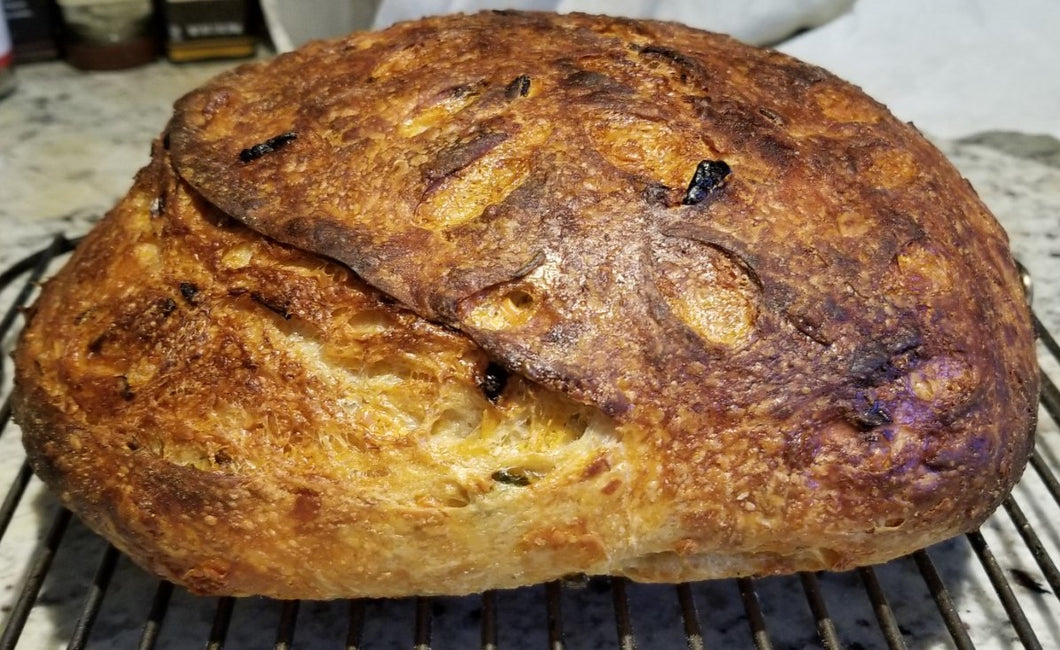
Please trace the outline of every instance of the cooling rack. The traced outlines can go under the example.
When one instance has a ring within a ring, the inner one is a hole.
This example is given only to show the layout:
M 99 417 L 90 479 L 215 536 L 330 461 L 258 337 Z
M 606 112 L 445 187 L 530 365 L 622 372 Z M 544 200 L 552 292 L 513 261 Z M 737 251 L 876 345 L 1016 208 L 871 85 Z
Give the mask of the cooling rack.
M 1060 372 L 1060 347 L 1036 317 L 1043 379 L 1036 447 L 1023 479 L 1000 509 L 978 530 L 882 565 L 846 572 L 664 585 L 641 585 L 618 579 L 576 577 L 539 586 L 460 597 L 308 602 L 196 597 L 173 585 L 147 576 L 65 510 L 34 477 L 22 451 L 17 426 L 11 422 L 10 359 L 0 359 L 0 491 L 0 624 L 0 650 L 19 648 L 292 648 L 474 648 L 620 648 L 852 648 L 1060 648 L 1060 575 L 1054 558 L 1060 557 L 1060 393 L 1050 377 Z M 20 324 L 19 310 L 32 300 L 38 283 L 79 241 L 58 235 L 49 245 L 0 273 L 0 342 L 9 350 Z

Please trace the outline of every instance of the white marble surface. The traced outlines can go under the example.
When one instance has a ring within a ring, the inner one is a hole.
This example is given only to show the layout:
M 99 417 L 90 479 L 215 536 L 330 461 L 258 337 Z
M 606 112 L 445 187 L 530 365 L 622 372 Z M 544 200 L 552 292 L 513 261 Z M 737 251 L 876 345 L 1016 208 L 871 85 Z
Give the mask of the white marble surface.
M 161 63 L 126 73 L 84 74 L 57 63 L 22 68 L 18 92 L 0 103 L 0 268 L 45 245 L 53 233 L 81 234 L 126 190 L 136 169 L 147 161 L 148 143 L 164 127 L 173 99 L 230 64 L 179 66 Z M 1036 276 L 1036 309 L 1052 331 L 1060 332 L 1060 153 L 1057 143 L 1008 133 L 938 143 L 970 180 L 1009 231 L 1014 251 Z M 74 520 L 68 530 L 18 648 L 65 647 L 105 546 Z M 1012 648 L 1013 631 L 967 542 L 961 538 L 930 549 L 955 599 L 959 612 L 980 648 Z M 54 502 L 34 478 L 0 544 L 0 629 L 5 623 L 35 551 L 55 512 Z M 137 645 L 156 584 L 121 559 L 90 640 L 95 648 L 131 648 Z M 902 559 L 877 570 L 910 648 L 948 647 L 948 635 L 913 562 Z M 819 642 L 797 577 L 762 579 L 757 584 L 774 644 L 781 648 L 815 647 Z M 750 647 L 751 639 L 734 582 L 697 584 L 693 589 L 707 648 Z M 883 641 L 857 574 L 822 576 L 826 599 L 842 639 L 851 647 L 883 648 Z M 591 586 L 564 591 L 563 605 L 569 648 L 617 647 L 610 595 Z M 641 648 L 685 648 L 675 593 L 670 587 L 632 587 L 633 622 Z M 541 588 L 502 593 L 498 598 L 502 647 L 545 647 L 546 618 Z M 157 648 L 204 647 L 216 601 L 196 599 L 177 589 L 163 625 Z M 226 648 L 262 647 L 274 644 L 280 605 L 259 598 L 237 602 Z M 473 599 L 441 599 L 434 604 L 434 648 L 477 646 L 479 603 Z M 346 614 L 344 603 L 303 603 L 294 644 L 296 648 L 342 647 Z M 364 647 L 407 647 L 412 646 L 413 602 L 395 601 L 369 605 Z M 1060 512 L 1031 472 L 1015 494 L 1054 558 L 1060 558 Z M 1060 647 L 1060 603 L 1055 596 L 1014 582 L 1012 586 L 1045 647 Z M 1045 584 L 1003 512 L 983 529 L 1007 576 L 1017 569 Z M 17 428 L 9 424 L 0 436 L 0 490 L 5 490 L 23 462 Z M 1060 444 L 1055 426 L 1043 417 L 1041 452 L 1059 468 Z

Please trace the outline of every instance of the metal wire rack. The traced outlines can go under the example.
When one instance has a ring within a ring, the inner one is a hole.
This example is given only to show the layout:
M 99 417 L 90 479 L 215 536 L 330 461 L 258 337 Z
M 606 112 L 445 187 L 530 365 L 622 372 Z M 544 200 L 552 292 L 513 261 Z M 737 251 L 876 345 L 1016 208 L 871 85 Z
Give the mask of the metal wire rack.
M 483 648 L 622 648 L 853 648 L 1060 648 L 1060 575 L 1054 558 L 1060 556 L 1060 392 L 1050 378 L 1060 367 L 1060 346 L 1036 318 L 1040 341 L 1043 383 L 1037 446 L 1021 483 L 982 529 L 886 564 L 845 572 L 667 585 L 637 585 L 621 579 L 575 578 L 528 588 L 463 597 L 321 602 L 278 602 L 260 598 L 198 598 L 143 573 L 61 507 L 32 475 L 11 418 L 9 359 L 0 361 L 3 401 L 0 407 L 0 490 L 4 489 L 0 518 L 0 650 L 16 648 L 278 648 Z M 78 243 L 61 236 L 0 274 L 0 340 L 7 348 L 16 336 L 19 310 L 33 298 L 38 281 Z

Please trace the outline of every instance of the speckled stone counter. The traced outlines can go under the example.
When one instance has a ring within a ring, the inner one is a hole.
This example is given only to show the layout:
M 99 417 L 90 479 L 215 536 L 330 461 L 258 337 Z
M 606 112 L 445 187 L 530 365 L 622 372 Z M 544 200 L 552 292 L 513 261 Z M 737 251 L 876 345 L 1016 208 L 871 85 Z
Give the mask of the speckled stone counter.
M 164 127 L 174 99 L 233 63 L 181 66 L 158 63 L 126 73 L 84 74 L 57 62 L 22 68 L 17 92 L 0 103 L 0 269 L 46 244 L 54 234 L 81 235 L 126 191 L 136 170 L 147 161 L 149 143 Z M 988 133 L 937 143 L 973 184 L 1010 233 L 1014 252 L 1034 276 L 1036 311 L 1051 331 L 1060 332 L 1060 146 L 1054 139 L 1014 133 Z M 19 648 L 66 647 L 93 584 L 93 575 L 107 547 L 75 520 L 71 522 L 21 637 Z M 929 550 L 971 635 L 980 647 L 1007 648 L 1015 644 L 1012 627 L 966 539 L 956 539 Z M 1005 513 L 999 513 L 982 530 L 1045 647 L 1060 647 L 1060 603 L 1047 587 Z M 0 628 L 5 625 L 39 544 L 56 514 L 55 502 L 34 478 L 30 483 L 0 543 Z M 91 636 L 91 648 L 137 648 L 158 585 L 121 557 Z M 876 570 L 909 647 L 949 647 L 950 638 L 915 562 L 904 558 Z M 755 582 L 773 643 L 783 649 L 820 645 L 799 578 L 782 576 Z M 820 576 L 823 593 L 841 639 L 852 647 L 885 647 L 884 640 L 858 573 Z M 611 595 L 592 583 L 563 589 L 561 603 L 569 648 L 618 647 Z M 750 647 L 752 639 L 736 582 L 722 581 L 692 586 L 706 648 Z M 686 644 L 676 591 L 670 586 L 636 586 L 629 589 L 633 627 L 642 648 L 684 648 Z M 546 647 L 548 643 L 544 589 L 540 587 L 497 594 L 501 647 Z M 197 599 L 176 588 L 159 631 L 156 648 L 203 647 L 210 635 L 217 600 Z M 472 599 L 437 599 L 431 603 L 433 648 L 478 646 L 482 602 Z M 411 647 L 417 603 L 404 600 L 367 603 L 362 637 L 366 648 Z M 275 643 L 281 604 L 261 599 L 236 601 L 225 648 L 264 647 Z M 294 646 L 307 648 L 344 647 L 349 603 L 301 603 Z M 1050 552 L 1060 558 L 1060 516 L 1041 482 L 1031 472 L 1015 493 Z M 6 490 L 23 463 L 16 426 L 8 424 L 0 437 L 0 490 Z M 1043 416 L 1041 453 L 1055 465 L 1060 452 L 1055 426 Z M 10 337 L 2 341 L 5 357 L 13 342 Z
M 18 69 L 19 86 L 14 94 L 0 103 L 0 221 L 6 226 L 0 248 L 0 266 L 5 266 L 20 252 L 40 246 L 52 233 L 62 231 L 72 235 L 82 233 L 129 188 L 133 173 L 148 160 L 150 142 L 163 130 L 176 98 L 232 64 L 176 66 L 162 62 L 122 73 L 82 73 L 63 63 L 36 64 Z

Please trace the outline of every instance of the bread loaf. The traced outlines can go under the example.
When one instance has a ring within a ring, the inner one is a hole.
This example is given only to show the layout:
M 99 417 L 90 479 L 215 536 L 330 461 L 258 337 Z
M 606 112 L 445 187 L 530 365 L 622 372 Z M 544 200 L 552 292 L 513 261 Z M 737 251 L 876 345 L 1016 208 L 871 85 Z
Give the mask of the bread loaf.
M 573 573 L 621 575 L 644 581 L 673 581 L 853 567 L 892 558 L 976 527 L 995 509 L 1021 474 L 1032 444 L 1038 389 L 1032 325 L 1005 234 L 960 175 L 923 136 L 851 85 L 790 57 L 675 24 L 572 14 L 492 12 L 427 19 L 322 42 L 223 74 L 182 99 L 127 196 L 94 229 L 30 310 L 16 353 L 15 411 L 34 470 L 85 522 L 150 571 L 202 594 L 262 594 L 288 599 L 459 593 L 537 583 Z

